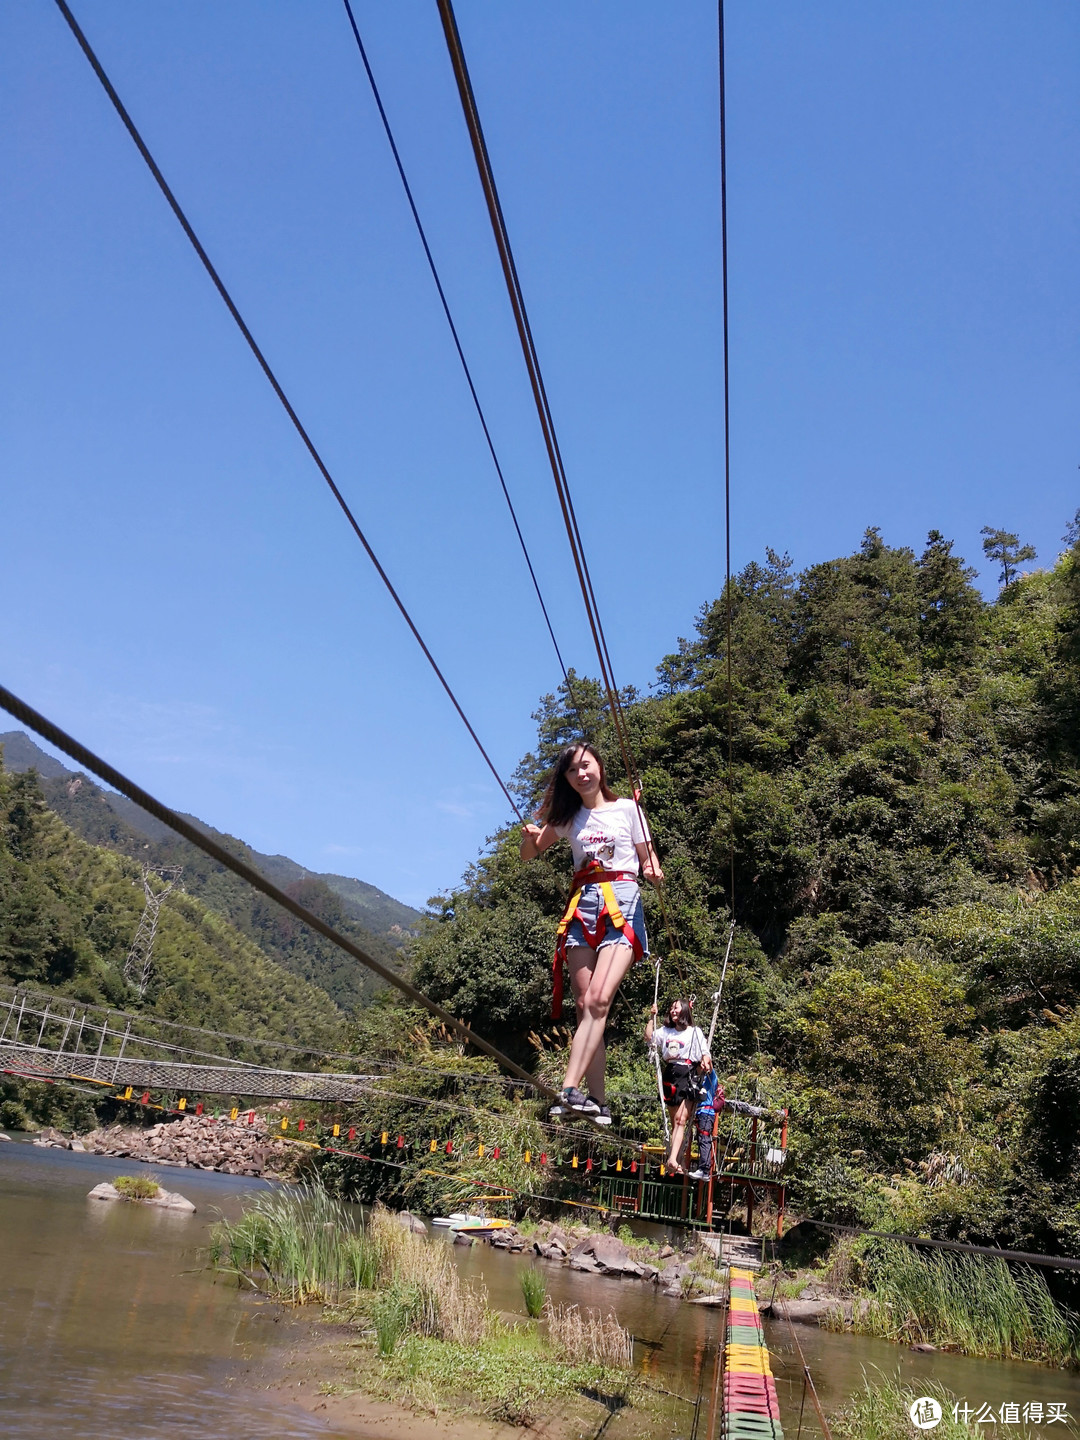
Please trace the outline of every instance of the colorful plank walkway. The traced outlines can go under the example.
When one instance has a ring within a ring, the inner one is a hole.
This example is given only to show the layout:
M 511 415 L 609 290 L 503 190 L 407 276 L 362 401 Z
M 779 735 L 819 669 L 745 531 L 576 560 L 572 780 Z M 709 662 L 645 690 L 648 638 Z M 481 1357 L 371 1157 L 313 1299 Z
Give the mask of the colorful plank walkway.
M 778 1401 L 754 1290 L 752 1271 L 732 1267 L 730 1271 L 730 1294 L 724 1376 L 724 1437 L 728 1440 L 782 1440 Z

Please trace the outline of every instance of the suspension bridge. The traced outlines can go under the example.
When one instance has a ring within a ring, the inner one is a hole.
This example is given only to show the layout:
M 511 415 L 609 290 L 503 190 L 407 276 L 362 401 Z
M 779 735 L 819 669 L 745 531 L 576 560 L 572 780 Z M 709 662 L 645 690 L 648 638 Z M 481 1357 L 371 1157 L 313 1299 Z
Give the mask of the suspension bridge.
M 55 1002 L 17 990 L 0 1002 L 0 1073 L 40 1081 L 70 1081 L 168 1093 L 212 1095 L 240 1099 L 285 1100 L 321 1102 L 358 1102 L 370 1097 L 380 1075 L 279 1069 L 221 1056 L 199 1054 L 182 1045 L 139 1032 L 161 1026 L 153 1018 L 120 1013 L 113 1024 L 113 1012 L 63 1001 L 54 1009 Z M 180 1059 L 160 1058 L 162 1051 L 185 1056 Z

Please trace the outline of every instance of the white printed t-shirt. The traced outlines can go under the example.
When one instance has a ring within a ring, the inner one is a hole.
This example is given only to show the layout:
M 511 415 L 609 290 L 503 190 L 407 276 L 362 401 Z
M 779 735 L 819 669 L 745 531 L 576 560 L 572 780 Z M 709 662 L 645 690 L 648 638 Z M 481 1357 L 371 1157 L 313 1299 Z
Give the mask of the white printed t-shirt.
M 681 1030 L 673 1026 L 665 1025 L 654 1028 L 652 1042 L 662 1060 L 668 1063 L 680 1062 L 695 1064 L 708 1052 L 706 1037 L 700 1027 L 688 1026 Z
M 639 873 L 639 861 L 635 846 L 651 839 L 634 800 L 619 797 L 615 801 L 591 810 L 582 805 L 569 822 L 554 827 L 560 838 L 569 838 L 572 848 L 575 874 L 595 858 L 605 870 Z

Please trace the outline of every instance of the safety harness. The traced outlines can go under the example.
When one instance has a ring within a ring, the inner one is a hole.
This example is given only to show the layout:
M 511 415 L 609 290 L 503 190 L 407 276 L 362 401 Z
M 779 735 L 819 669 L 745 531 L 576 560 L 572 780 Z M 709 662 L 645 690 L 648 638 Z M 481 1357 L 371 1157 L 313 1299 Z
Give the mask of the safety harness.
M 579 918 L 586 941 L 596 951 L 605 932 L 605 920 L 609 920 L 613 927 L 629 942 L 635 960 L 641 960 L 645 954 L 642 943 L 622 913 L 613 890 L 613 883 L 623 881 L 638 883 L 638 874 L 631 872 L 606 870 L 594 859 L 573 876 L 571 897 L 557 929 L 557 940 L 553 964 L 553 990 L 552 1019 L 561 1020 L 564 988 L 563 969 L 566 956 L 568 928 L 575 918 Z M 603 903 L 596 922 L 596 930 L 591 934 L 584 919 L 578 913 L 583 891 L 587 885 L 599 885 Z

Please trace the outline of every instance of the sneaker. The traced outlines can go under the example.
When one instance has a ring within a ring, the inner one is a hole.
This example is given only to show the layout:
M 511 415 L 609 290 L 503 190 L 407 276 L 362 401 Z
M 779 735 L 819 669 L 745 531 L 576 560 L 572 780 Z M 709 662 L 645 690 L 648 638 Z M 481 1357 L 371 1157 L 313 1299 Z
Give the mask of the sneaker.
M 549 1110 L 549 1116 L 554 1118 L 565 1117 L 575 1114 L 594 1116 L 598 1113 L 599 1107 L 593 1100 L 575 1087 L 566 1087 L 561 1091 L 559 1099 Z
M 600 1108 L 598 1104 L 576 1087 L 570 1087 L 563 1090 L 561 1098 L 562 1104 L 569 1107 L 571 1111 L 589 1116 L 594 1116 L 599 1113 Z
M 569 1091 L 562 1091 L 558 1100 L 549 1109 L 549 1118 L 556 1119 L 560 1118 L 571 1113 L 570 1105 L 568 1101 Z
M 612 1123 L 612 1114 L 609 1106 L 605 1105 L 600 1105 L 596 1114 L 592 1117 L 595 1124 L 603 1126 L 610 1126 Z
M 709 1173 L 699 1168 L 688 1172 L 690 1178 L 696 1181 L 704 1181 L 709 1179 Z

